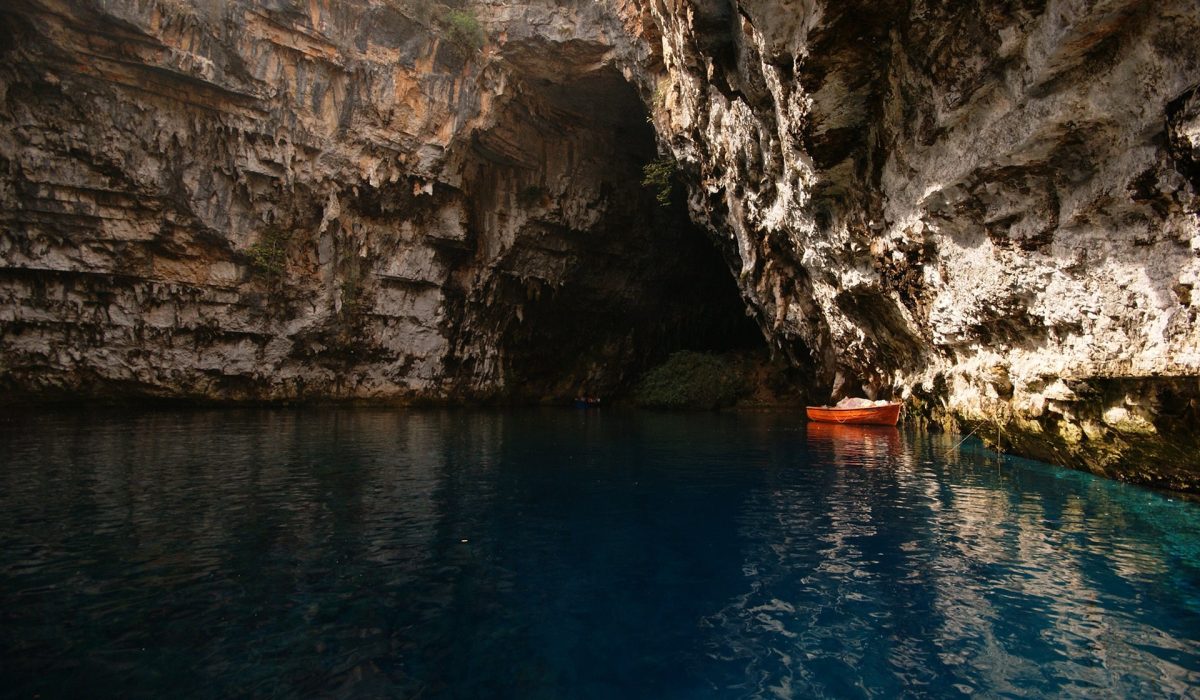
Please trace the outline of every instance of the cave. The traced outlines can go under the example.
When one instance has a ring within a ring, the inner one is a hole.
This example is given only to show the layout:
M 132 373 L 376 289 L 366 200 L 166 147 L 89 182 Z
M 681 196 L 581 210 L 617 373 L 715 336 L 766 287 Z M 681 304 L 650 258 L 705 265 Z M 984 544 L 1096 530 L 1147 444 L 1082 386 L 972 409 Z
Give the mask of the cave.
M 0 684 L 14 697 L 666 697 L 986 695 L 1196 697 L 1200 682 L 1200 32 L 1197 0 L 878 2 L 866 0 L 0 0 L 0 604 Z
M 618 397 L 628 393 L 645 370 L 679 350 L 767 356 L 765 336 L 741 296 L 731 271 L 737 252 L 719 248 L 716 237 L 689 220 L 683 185 L 676 174 L 668 181 L 669 203 L 661 202 L 656 188 L 643 183 L 645 166 L 660 159 L 655 133 L 637 90 L 611 65 L 562 80 L 562 64 L 551 65 L 541 58 L 522 67 L 523 81 L 495 124 L 474 137 L 462 171 L 473 231 L 504 246 L 485 292 L 464 301 L 456 348 L 468 348 L 495 340 L 503 399 L 518 402 L 548 402 L 583 394 Z M 456 374 L 470 376 L 474 366 L 462 366 Z
M 47 140 L 15 125 L 0 142 L 0 169 L 11 184 L 0 196 L 14 220 L 0 281 L 18 309 L 0 327 L 0 349 L 8 360 L 0 385 L 12 395 L 233 402 L 350 399 L 450 403 L 554 403 L 584 393 L 613 399 L 626 396 L 645 372 L 679 350 L 769 357 L 761 322 L 734 279 L 742 264 L 731 238 L 692 222 L 683 176 L 669 175 L 667 204 L 643 180 L 646 165 L 674 166 L 648 115 L 651 86 L 614 61 L 607 42 L 509 36 L 502 54 L 481 62 L 478 51 L 414 17 L 348 8 L 328 21 L 365 30 L 360 41 L 344 46 L 355 70 L 312 53 L 282 50 L 267 63 L 250 63 L 240 53 L 258 46 L 246 32 L 206 35 L 205 57 L 148 52 L 131 61 L 122 46 L 139 46 L 137 21 L 113 22 L 88 9 L 77 22 L 57 15 L 47 27 L 26 23 L 19 12 L 0 34 L 0 67 L 9 76 L 0 119 L 65 137 Z M 102 69 L 61 62 L 87 21 L 106 21 L 112 33 L 97 50 Z M 284 12 L 280 24 L 258 17 L 245 31 L 287 43 L 307 40 L 286 28 L 311 18 Z

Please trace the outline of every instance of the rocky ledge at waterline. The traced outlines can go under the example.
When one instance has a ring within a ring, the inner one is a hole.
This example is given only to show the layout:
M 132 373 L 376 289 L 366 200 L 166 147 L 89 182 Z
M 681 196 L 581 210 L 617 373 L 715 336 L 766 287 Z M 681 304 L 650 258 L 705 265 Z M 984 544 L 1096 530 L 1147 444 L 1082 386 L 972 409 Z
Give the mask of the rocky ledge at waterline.
M 905 398 L 913 415 L 954 422 L 1024 454 L 1161 487 L 1200 491 L 1200 344 L 1193 293 L 1200 271 L 1200 10 L 1189 0 L 899 2 L 755 0 L 523 2 L 96 0 L 16 0 L 0 8 L 0 374 L 10 395 L 149 395 L 224 399 L 548 397 L 585 385 L 598 393 L 628 387 L 643 368 L 693 339 L 743 337 L 746 307 L 766 340 L 796 367 L 815 401 L 848 394 Z M 639 180 L 652 159 L 675 180 L 675 207 L 661 208 Z

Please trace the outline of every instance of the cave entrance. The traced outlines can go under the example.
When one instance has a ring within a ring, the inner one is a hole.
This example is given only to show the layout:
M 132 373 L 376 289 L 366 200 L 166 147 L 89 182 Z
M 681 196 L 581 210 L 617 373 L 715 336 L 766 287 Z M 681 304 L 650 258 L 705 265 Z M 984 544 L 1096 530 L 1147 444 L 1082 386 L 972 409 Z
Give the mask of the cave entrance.
M 509 245 L 497 258 L 480 325 L 500 329 L 499 363 L 507 396 L 518 401 L 554 401 L 582 393 L 609 397 L 627 394 L 645 370 L 677 351 L 767 353 L 763 333 L 747 311 L 731 271 L 732 251 L 719 250 L 711 236 L 688 219 L 683 189 L 676 184 L 669 206 L 660 205 L 654 190 L 643 185 L 643 167 L 657 158 L 655 134 L 636 90 L 612 67 L 562 77 L 562 64 L 542 59 L 526 64 L 518 94 L 494 126 L 477 136 L 472 149 L 474 163 L 466 171 L 473 196 L 475 223 Z

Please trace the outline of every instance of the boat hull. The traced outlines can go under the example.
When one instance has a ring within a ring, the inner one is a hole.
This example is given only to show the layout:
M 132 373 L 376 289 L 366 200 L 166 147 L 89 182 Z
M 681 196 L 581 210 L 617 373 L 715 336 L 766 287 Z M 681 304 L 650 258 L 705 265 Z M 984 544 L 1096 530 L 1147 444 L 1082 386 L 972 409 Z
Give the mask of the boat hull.
M 898 420 L 902 403 L 891 403 L 884 406 L 875 406 L 859 408 L 807 407 L 806 412 L 810 421 L 844 424 L 873 425 L 882 425 L 895 426 Z

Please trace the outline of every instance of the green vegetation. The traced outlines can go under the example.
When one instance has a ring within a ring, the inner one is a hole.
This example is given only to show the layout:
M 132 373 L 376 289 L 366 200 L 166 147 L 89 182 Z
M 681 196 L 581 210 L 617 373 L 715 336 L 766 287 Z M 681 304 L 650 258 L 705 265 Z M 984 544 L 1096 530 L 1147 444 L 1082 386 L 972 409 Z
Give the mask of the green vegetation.
M 443 17 L 443 23 L 451 40 L 463 47 L 478 50 L 482 48 L 485 42 L 485 33 L 479 21 L 470 10 L 452 10 L 447 11 Z
M 448 39 L 454 44 L 464 49 L 477 51 L 483 47 L 486 39 L 486 33 L 480 21 L 469 7 L 456 9 L 436 0 L 384 0 L 385 6 L 392 8 L 402 15 L 423 25 L 435 33 Z
M 253 267 L 273 278 L 279 277 L 283 273 L 287 259 L 287 245 L 290 235 L 279 229 L 272 229 L 261 234 L 259 241 L 251 246 L 248 251 Z
M 656 198 L 660 205 L 665 207 L 670 205 L 672 190 L 673 192 L 674 177 L 677 170 L 675 160 L 670 155 L 660 157 L 643 166 L 643 186 L 654 189 L 656 193 Z
M 666 362 L 645 374 L 635 391 L 634 400 L 641 406 L 655 408 L 680 409 L 715 409 L 733 405 L 746 388 L 744 379 L 739 367 L 735 361 L 726 356 L 688 351 L 681 351 L 671 355 Z

